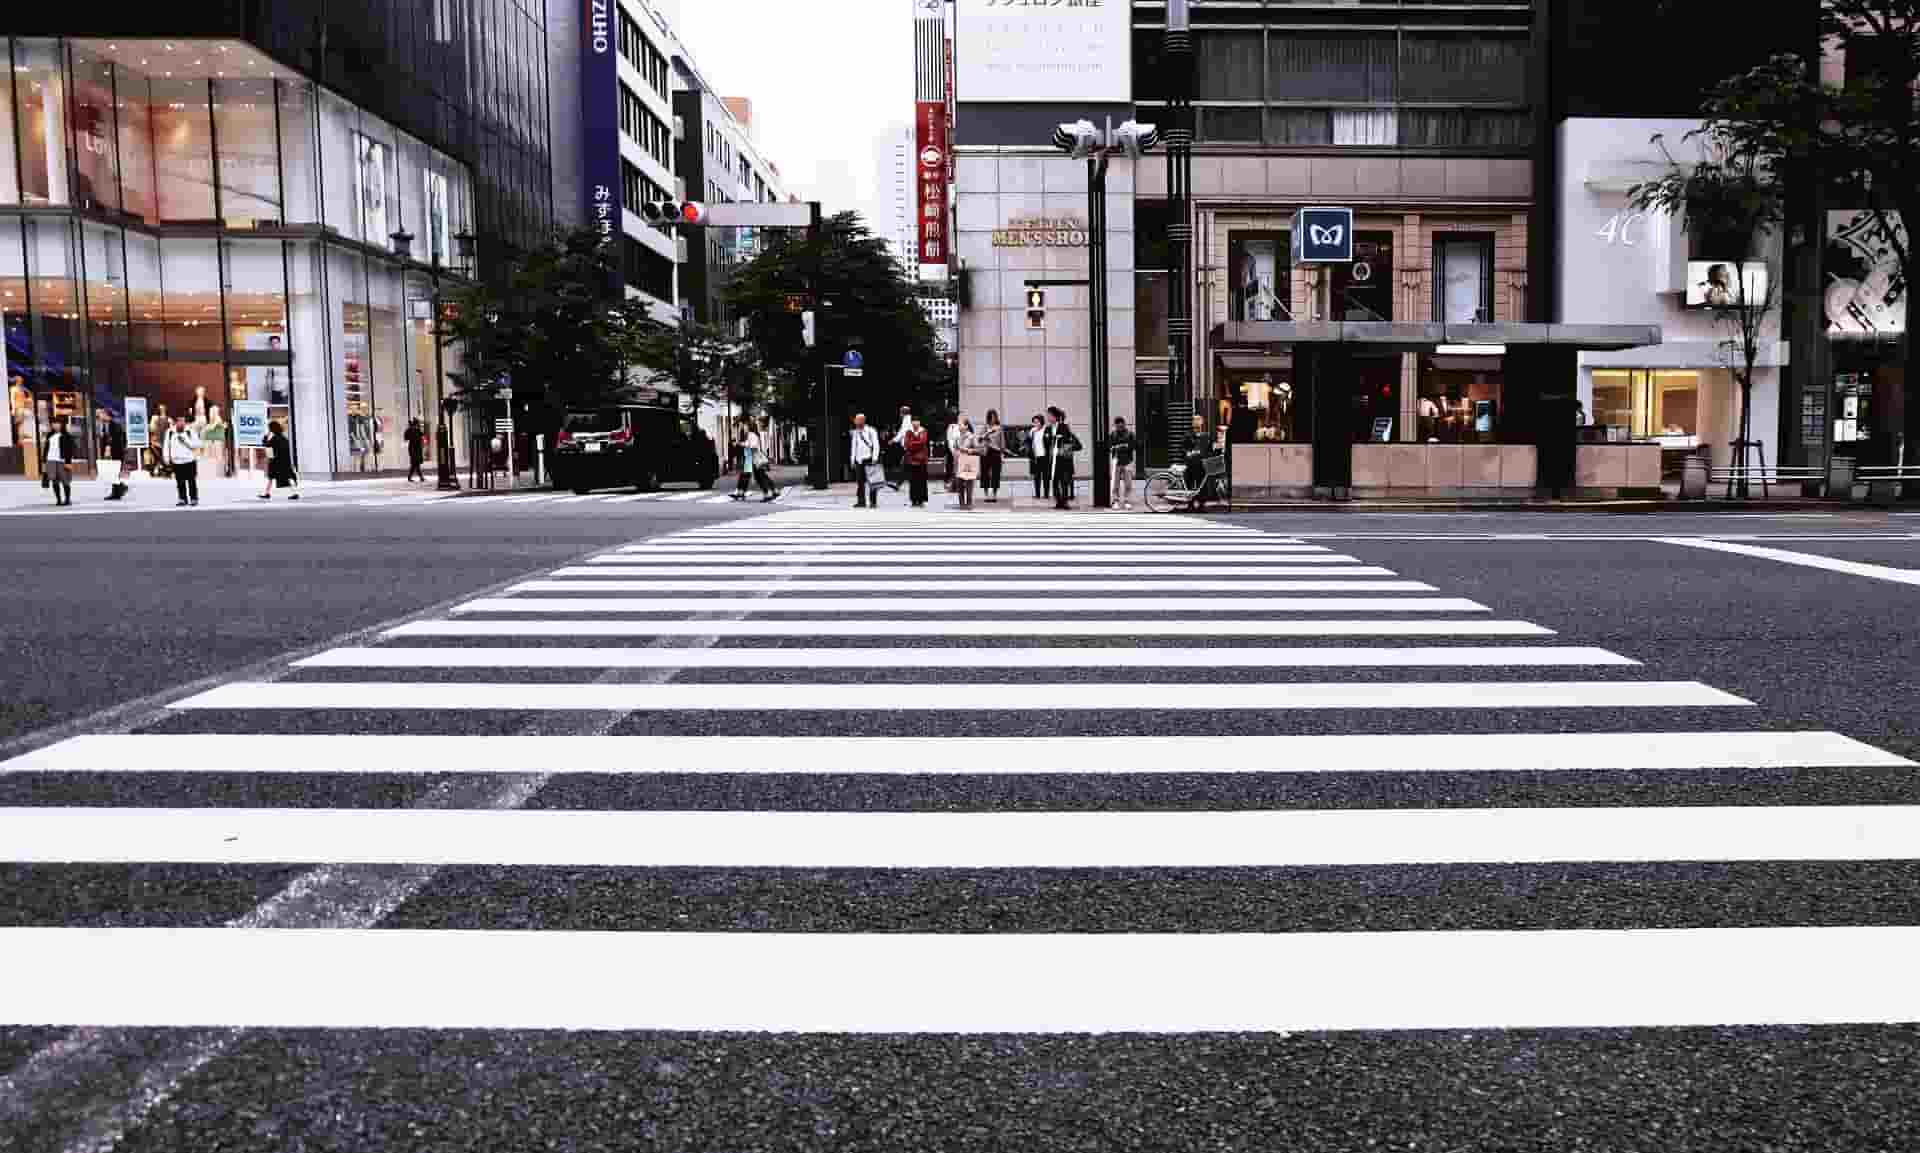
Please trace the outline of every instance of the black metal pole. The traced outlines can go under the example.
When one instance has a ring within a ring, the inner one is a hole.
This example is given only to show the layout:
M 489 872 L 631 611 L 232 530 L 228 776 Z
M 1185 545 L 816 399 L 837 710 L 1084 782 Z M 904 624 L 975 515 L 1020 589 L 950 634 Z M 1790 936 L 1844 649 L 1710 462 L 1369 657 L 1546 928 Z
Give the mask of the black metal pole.
M 1107 412 L 1109 405 L 1107 331 L 1107 269 L 1105 184 L 1108 159 L 1106 148 L 1111 142 L 1111 123 L 1102 150 L 1089 160 L 1089 234 L 1090 260 L 1089 283 L 1090 401 L 1089 411 L 1093 507 L 1102 508 L 1110 506 L 1110 475 L 1107 458 Z
M 1198 411 L 1190 380 L 1193 323 L 1191 309 L 1191 251 L 1192 229 L 1190 215 L 1193 61 L 1191 32 L 1184 26 L 1176 28 L 1171 18 L 1162 43 L 1167 66 L 1170 124 L 1167 135 L 1170 268 L 1168 324 L 1170 366 L 1168 389 L 1169 411 L 1189 415 L 1188 427 L 1169 428 L 1167 444 L 1170 460 L 1180 456 L 1191 433 L 1190 415 Z
M 825 314 L 823 281 L 824 277 L 826 234 L 821 225 L 821 207 L 818 200 L 810 203 L 811 218 L 806 238 L 812 250 L 812 266 L 808 287 L 809 305 L 815 316 L 815 342 L 813 352 L 817 378 L 822 395 L 822 419 L 818 435 L 809 447 L 809 486 L 818 491 L 830 487 L 829 429 L 826 416 L 827 384 L 823 336 Z

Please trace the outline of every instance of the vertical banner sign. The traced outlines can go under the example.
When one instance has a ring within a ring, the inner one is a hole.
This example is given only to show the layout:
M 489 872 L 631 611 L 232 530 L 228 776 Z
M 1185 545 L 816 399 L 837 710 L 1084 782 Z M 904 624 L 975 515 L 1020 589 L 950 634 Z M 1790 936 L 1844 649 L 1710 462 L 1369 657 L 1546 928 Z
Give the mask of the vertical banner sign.
M 922 265 L 945 265 L 948 261 L 947 224 L 947 112 L 944 100 L 916 102 L 916 167 L 918 178 L 918 226 L 919 260 Z
M 268 417 L 268 405 L 266 401 L 252 400 L 234 400 L 231 407 L 235 445 L 239 447 L 262 447 L 266 444 Z
M 580 0 L 585 6 L 581 43 L 582 155 L 585 219 L 609 243 L 621 236 L 621 198 L 622 182 L 618 120 L 619 95 L 614 25 L 614 0 Z M 615 271 L 615 291 L 620 289 L 620 273 Z
M 149 448 L 149 419 L 148 400 L 144 397 L 128 396 L 126 400 L 126 434 L 129 448 Z

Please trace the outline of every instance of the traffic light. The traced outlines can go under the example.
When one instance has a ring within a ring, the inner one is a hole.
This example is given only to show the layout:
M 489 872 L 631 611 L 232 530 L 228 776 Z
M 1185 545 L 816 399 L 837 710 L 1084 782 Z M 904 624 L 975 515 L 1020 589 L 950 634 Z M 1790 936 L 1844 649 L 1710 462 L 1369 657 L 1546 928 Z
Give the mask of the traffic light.
M 649 224 L 674 226 L 697 226 L 706 224 L 707 213 L 705 205 L 698 201 L 646 201 L 641 207 L 641 215 Z
M 1045 321 L 1045 305 L 1044 290 L 1030 286 L 1027 290 L 1027 326 L 1030 331 L 1044 330 Z

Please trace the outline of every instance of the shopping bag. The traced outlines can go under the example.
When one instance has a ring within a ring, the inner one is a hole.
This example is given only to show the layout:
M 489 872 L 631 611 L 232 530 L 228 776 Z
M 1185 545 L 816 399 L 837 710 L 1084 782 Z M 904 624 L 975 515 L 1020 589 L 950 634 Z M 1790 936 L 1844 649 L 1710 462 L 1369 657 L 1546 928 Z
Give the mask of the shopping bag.
M 122 464 L 117 460 L 99 460 L 97 464 L 97 474 L 100 481 L 109 485 L 117 485 L 120 480 Z

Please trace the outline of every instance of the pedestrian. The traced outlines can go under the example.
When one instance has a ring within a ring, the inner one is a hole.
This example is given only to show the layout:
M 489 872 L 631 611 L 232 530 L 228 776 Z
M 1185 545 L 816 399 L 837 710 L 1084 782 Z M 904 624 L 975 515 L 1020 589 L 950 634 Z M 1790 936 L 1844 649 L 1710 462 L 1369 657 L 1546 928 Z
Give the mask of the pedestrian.
M 1049 463 L 1047 458 L 1045 423 L 1040 415 L 1035 415 L 1032 419 L 1027 442 L 1027 449 L 1036 499 L 1044 499 L 1049 495 L 1050 483 Z
M 1134 461 L 1137 445 L 1136 437 L 1129 429 L 1124 418 L 1116 417 L 1108 442 L 1111 461 L 1111 484 L 1110 509 L 1130 509 L 1134 472 Z
M 973 497 L 980 470 L 980 439 L 969 418 L 961 415 L 958 422 L 960 433 L 956 448 L 955 477 L 955 489 L 959 498 L 958 507 L 970 510 L 974 507 Z
M 1063 510 L 1068 508 L 1074 497 L 1074 454 L 1082 448 L 1081 443 L 1068 425 L 1065 412 L 1057 407 L 1048 407 L 1049 420 L 1047 442 L 1053 494 L 1056 508 Z
M 293 488 L 288 500 L 299 500 L 298 482 L 290 442 L 279 420 L 271 420 L 268 426 L 268 436 L 264 446 L 269 454 L 266 486 L 258 499 L 269 500 L 274 488 Z
M 426 432 L 419 418 L 413 418 L 409 422 L 404 434 L 410 467 L 407 479 L 410 484 L 416 480 L 424 483 L 423 465 L 425 453 Z
M 128 447 L 126 430 L 119 422 L 109 417 L 106 428 L 106 445 L 115 467 L 113 484 L 106 499 L 118 501 L 125 498 L 129 490 L 126 481 Z
M 54 416 L 42 459 L 43 486 L 51 488 L 56 499 L 56 506 L 70 506 L 72 502 L 71 468 L 78 455 L 77 441 L 68 430 L 67 417 Z
M 856 508 L 877 508 L 879 490 L 884 482 L 880 454 L 879 438 L 875 430 L 867 425 L 865 413 L 856 413 L 853 418 L 853 427 L 850 433 L 848 462 L 856 483 Z
M 163 446 L 163 456 L 170 467 L 176 482 L 177 498 L 176 507 L 197 506 L 199 502 L 197 479 L 198 450 L 202 447 L 199 436 L 189 427 L 185 414 L 177 414 L 173 419 L 173 426 L 166 434 Z
M 921 508 L 926 506 L 928 499 L 928 479 L 930 448 L 930 435 L 917 418 L 912 421 L 903 443 L 910 487 L 910 500 L 913 507 Z
M 752 437 L 751 430 L 744 422 L 737 431 L 733 448 L 734 460 L 737 470 L 737 482 L 735 492 L 730 495 L 734 501 L 742 501 L 746 499 L 754 472 Z
M 1006 446 L 1005 428 L 1001 425 L 997 410 L 988 409 L 985 424 L 979 435 L 980 459 L 980 486 L 986 495 L 987 503 L 996 503 Z
M 945 471 L 945 485 L 948 492 L 956 492 L 956 467 L 963 431 L 961 425 L 965 418 L 959 413 L 949 413 L 945 436 L 947 452 Z
M 780 491 L 771 479 L 770 470 L 770 457 L 766 446 L 767 440 L 758 429 L 751 429 L 749 435 L 753 450 L 753 476 L 762 493 L 762 503 L 770 502 L 778 498 Z

